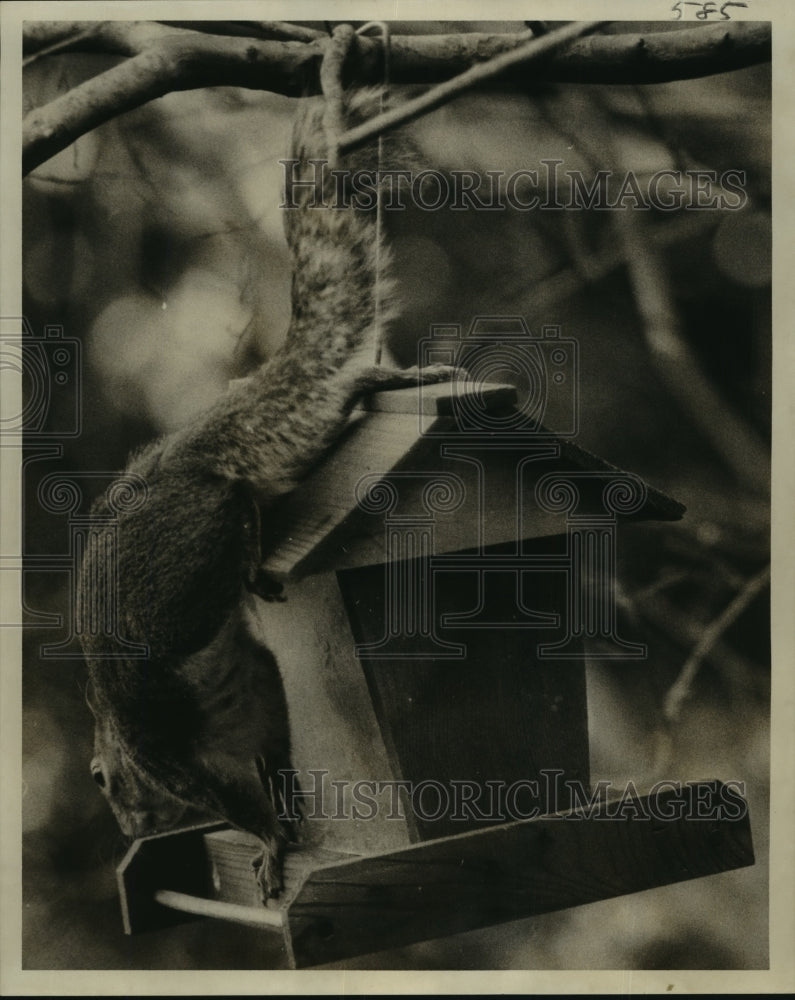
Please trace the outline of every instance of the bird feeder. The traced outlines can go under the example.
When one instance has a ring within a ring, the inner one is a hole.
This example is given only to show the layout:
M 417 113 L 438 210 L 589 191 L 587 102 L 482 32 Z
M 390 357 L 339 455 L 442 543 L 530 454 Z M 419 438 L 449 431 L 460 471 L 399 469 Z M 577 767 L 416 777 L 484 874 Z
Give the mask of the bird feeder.
M 588 800 L 590 778 L 585 673 L 585 641 L 605 657 L 645 659 L 648 650 L 619 634 L 614 601 L 615 543 L 623 522 L 681 517 L 683 507 L 634 476 L 609 465 L 527 417 L 510 385 L 442 385 L 380 393 L 359 410 L 339 445 L 277 512 L 279 545 L 267 558 L 266 572 L 285 581 L 285 603 L 257 604 L 257 623 L 280 664 L 291 718 L 294 782 L 305 812 L 300 843 L 286 853 L 284 892 L 265 907 L 259 901 L 250 863 L 259 846 L 253 838 L 218 822 L 136 840 L 118 871 L 125 929 L 129 934 L 207 916 L 238 921 L 281 935 L 292 967 L 310 967 L 753 864 L 748 816 L 743 801 L 716 780 L 660 790 L 614 808 Z

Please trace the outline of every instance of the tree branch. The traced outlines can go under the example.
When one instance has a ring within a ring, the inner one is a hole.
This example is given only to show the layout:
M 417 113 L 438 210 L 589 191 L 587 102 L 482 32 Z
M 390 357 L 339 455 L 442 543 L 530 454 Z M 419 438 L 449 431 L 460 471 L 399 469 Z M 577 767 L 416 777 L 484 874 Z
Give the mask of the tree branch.
M 721 457 L 738 482 L 742 483 L 752 495 L 765 494 L 769 488 L 770 476 L 769 450 L 753 427 L 727 403 L 704 372 L 694 351 L 681 330 L 667 263 L 647 237 L 645 221 L 640 212 L 626 211 L 614 212 L 613 221 L 618 238 L 624 247 L 628 276 L 641 322 L 643 338 L 658 375 L 686 414 Z
M 475 65 L 452 79 L 433 88 L 418 97 L 390 110 L 363 124 L 346 132 L 339 141 L 339 150 L 344 153 L 359 147 L 390 129 L 414 120 L 452 100 L 463 92 L 477 87 L 519 65 L 526 66 L 530 63 L 544 58 L 576 38 L 595 30 L 605 22 L 575 22 L 538 38 L 529 31 L 530 41 L 522 34 L 523 43 L 513 50 L 496 56 L 488 62 Z
M 22 65 L 26 68 L 37 60 L 71 49 L 75 49 L 83 42 L 93 35 L 95 28 L 88 28 L 81 30 L 77 30 L 44 44 L 34 50 L 28 50 L 29 54 L 24 57 Z
M 683 706 L 691 694 L 694 681 L 703 660 L 707 657 L 724 634 L 737 620 L 762 590 L 769 584 L 771 571 L 769 564 L 753 577 L 749 578 L 742 588 L 721 614 L 702 631 L 700 639 L 693 649 L 675 681 L 666 694 L 664 702 L 664 715 L 666 722 L 671 723 L 678 721 Z
M 169 92 L 213 86 L 236 86 L 298 96 L 318 92 L 318 71 L 326 38 L 286 41 L 208 33 L 156 22 L 31 22 L 25 27 L 24 52 L 33 53 L 63 40 L 72 51 L 115 53 L 130 58 L 28 114 L 23 124 L 23 166 L 25 174 L 99 124 Z M 702 76 L 740 68 L 770 59 L 770 25 L 765 23 L 738 22 L 728 27 L 716 25 L 644 35 L 605 35 L 578 39 L 535 64 L 508 69 L 502 79 L 517 87 L 528 87 L 538 80 L 598 83 L 647 83 Z M 527 36 L 523 33 L 492 35 L 473 33 L 419 36 L 392 36 L 390 51 L 390 74 L 392 84 L 430 84 L 443 81 L 516 48 Z M 358 35 L 348 65 L 349 83 L 378 84 L 383 80 L 383 50 L 381 40 Z M 272 22 L 258 22 L 251 27 L 259 35 Z
M 327 37 L 327 32 L 286 22 L 272 21 L 163 21 L 162 24 L 218 35 L 227 35 L 308 42 Z
M 125 48 L 131 57 L 118 65 L 86 81 L 26 116 L 23 123 L 23 175 L 69 145 L 80 136 L 113 118 L 170 92 L 213 86 L 231 85 L 285 93 L 306 93 L 306 62 L 303 44 L 212 36 L 153 24 L 133 25 L 128 33 L 120 29 L 128 26 L 116 22 L 104 36 L 118 45 L 115 52 Z M 100 39 L 96 34 L 85 41 L 91 46 Z

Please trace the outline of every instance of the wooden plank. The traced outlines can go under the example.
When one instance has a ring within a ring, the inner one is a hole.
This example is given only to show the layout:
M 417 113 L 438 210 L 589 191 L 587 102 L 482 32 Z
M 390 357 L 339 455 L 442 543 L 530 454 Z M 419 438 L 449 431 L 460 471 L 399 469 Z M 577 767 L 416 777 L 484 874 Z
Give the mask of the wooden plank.
M 385 514 L 368 514 L 356 508 L 356 486 L 365 475 L 380 473 L 385 480 L 393 470 L 402 475 L 396 485 L 400 500 L 395 515 L 427 513 L 421 499 L 424 487 L 436 473 L 458 477 L 465 501 L 455 512 L 434 514 L 435 553 L 444 553 L 515 540 L 517 531 L 516 490 L 515 455 L 481 452 L 476 456 L 484 471 L 485 492 L 475 464 L 457 457 L 441 458 L 439 441 L 418 441 L 415 447 L 407 448 L 402 456 L 391 435 L 399 434 L 406 445 L 415 431 L 415 416 L 402 414 L 372 414 L 372 435 L 358 444 L 355 452 L 344 446 L 335 455 L 339 463 L 338 470 L 327 476 L 323 465 L 291 496 L 283 523 L 276 522 L 279 537 L 283 539 L 263 564 L 273 575 L 296 580 L 312 574 L 386 562 L 391 557 L 386 547 Z M 565 517 L 529 505 L 525 528 L 531 537 L 548 536 L 565 530 Z M 560 468 L 558 461 L 548 459 L 534 463 L 534 473 L 540 475 Z M 367 453 L 367 465 L 359 456 Z
M 397 411 L 361 412 L 335 449 L 287 499 L 268 513 L 268 537 L 277 540 L 262 564 L 269 573 L 281 579 L 297 579 L 309 574 L 371 564 L 386 560 L 383 515 L 367 515 L 357 508 L 356 487 L 365 476 L 377 475 L 386 478 L 393 471 L 420 473 L 415 482 L 403 479 L 399 487 L 401 513 L 424 513 L 421 474 L 444 473 L 455 475 L 463 485 L 466 501 L 454 514 L 435 516 L 438 553 L 515 540 L 517 528 L 516 491 L 516 462 L 542 442 L 517 436 L 513 447 L 501 439 L 499 447 L 476 447 L 470 457 L 482 467 L 486 486 L 485 509 L 479 507 L 481 484 L 475 464 L 459 456 L 441 457 L 441 444 L 467 446 L 467 435 L 459 433 L 452 416 L 435 416 L 424 429 L 435 436 L 425 436 L 417 412 L 403 412 L 408 397 L 416 399 L 415 389 L 380 394 L 400 397 Z M 535 481 L 547 472 L 618 473 L 622 471 L 571 443 L 545 439 L 552 455 L 534 460 L 523 481 L 524 538 L 543 537 L 565 530 L 565 517 L 540 510 L 531 496 Z M 649 486 L 646 504 L 626 520 L 663 519 L 680 519 L 685 507 Z M 584 509 L 602 512 L 602 482 L 596 478 L 580 483 Z
M 658 818 L 608 818 L 578 814 L 578 818 L 545 818 L 507 824 L 417 845 L 399 852 L 323 867 L 310 875 L 288 908 L 288 943 L 295 967 L 308 967 L 503 922 L 580 905 L 754 864 L 748 812 L 709 819 L 692 818 L 697 801 L 704 815 L 721 801 L 721 783 L 711 781 L 685 790 L 683 814 L 678 816 L 674 791 L 639 799 L 639 808 Z M 662 818 L 667 808 L 673 818 Z
M 389 473 L 416 445 L 421 435 L 416 415 L 384 414 L 364 415 L 350 427 L 339 445 L 269 519 L 269 534 L 279 541 L 263 563 L 265 570 L 278 577 L 294 576 L 303 562 L 357 509 L 356 486 L 365 475 Z
M 410 842 L 406 824 L 379 813 L 367 822 L 358 822 L 352 812 L 350 800 L 353 788 L 360 781 L 386 781 L 396 778 L 385 749 L 362 668 L 354 653 L 354 642 L 335 574 L 318 574 L 286 587 L 286 602 L 256 602 L 254 625 L 258 634 L 276 656 L 283 682 L 291 726 L 291 763 L 298 773 L 296 780 L 305 793 L 303 834 L 326 847 L 360 854 L 385 852 L 405 846 Z M 337 809 L 337 786 L 342 788 L 343 810 Z
M 303 845 L 287 852 L 285 893 L 268 907 L 280 915 L 292 964 L 299 969 L 334 961 L 744 867 L 754 863 L 750 824 L 745 801 L 713 780 L 634 799 L 622 815 L 599 810 L 583 808 L 570 813 L 503 824 L 364 858 Z M 250 920 L 249 896 L 237 898 L 240 885 L 236 877 L 224 885 L 226 873 L 247 869 L 257 850 L 256 839 L 215 823 L 136 841 L 118 871 L 127 933 L 156 929 L 198 917 L 156 903 L 156 894 L 163 889 L 242 905 L 241 910 L 223 908 L 232 919 Z

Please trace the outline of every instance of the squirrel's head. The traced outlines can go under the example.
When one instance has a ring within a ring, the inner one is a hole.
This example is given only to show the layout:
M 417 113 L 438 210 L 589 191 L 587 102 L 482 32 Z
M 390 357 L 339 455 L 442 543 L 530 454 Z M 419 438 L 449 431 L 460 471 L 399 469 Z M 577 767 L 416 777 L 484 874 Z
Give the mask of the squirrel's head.
M 108 802 L 123 833 L 132 838 L 143 836 L 169 829 L 179 821 L 187 809 L 186 805 L 160 788 L 137 766 L 120 742 L 110 720 L 97 716 L 95 730 L 94 755 L 90 767 L 92 777 Z

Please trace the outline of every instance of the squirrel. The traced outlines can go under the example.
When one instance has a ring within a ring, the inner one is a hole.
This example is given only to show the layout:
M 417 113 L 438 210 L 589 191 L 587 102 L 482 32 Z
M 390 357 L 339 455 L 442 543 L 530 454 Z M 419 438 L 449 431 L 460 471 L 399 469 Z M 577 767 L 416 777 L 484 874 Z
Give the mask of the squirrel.
M 318 208 L 317 160 L 334 158 L 327 100 L 304 99 L 293 132 L 294 206 L 284 212 L 285 231 L 293 263 L 291 323 L 283 346 L 250 376 L 232 384 L 223 397 L 188 426 L 156 441 L 132 457 L 126 470 L 145 483 L 138 508 L 117 516 L 116 583 L 96 535 L 91 533 L 80 572 L 78 611 L 115 586 L 118 633 L 149 648 L 146 659 L 130 658 L 110 636 L 83 632 L 83 646 L 89 669 L 90 704 L 96 720 L 92 775 L 110 803 L 123 831 L 133 836 L 174 823 L 186 806 L 223 819 L 260 839 L 263 854 L 253 862 L 263 902 L 282 891 L 282 852 L 296 836 L 295 824 L 280 818 L 278 776 L 290 766 L 290 726 L 281 676 L 273 653 L 252 635 L 248 617 L 252 593 L 266 600 L 281 600 L 280 585 L 258 568 L 275 540 L 269 532 L 269 514 L 321 460 L 345 429 L 356 403 L 369 392 L 452 378 L 456 370 L 442 365 L 402 371 L 374 366 L 376 281 L 388 314 L 391 288 L 388 257 L 372 206 L 333 207 L 340 180 L 323 171 L 322 203 Z M 339 91 L 339 122 L 350 128 L 378 112 L 378 91 Z M 343 162 L 348 171 L 374 170 L 376 152 L 373 144 Z M 108 516 L 107 500 L 100 496 L 91 511 L 98 520 Z

